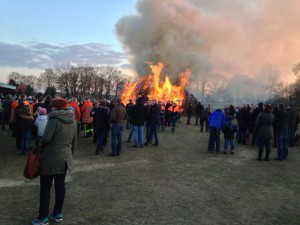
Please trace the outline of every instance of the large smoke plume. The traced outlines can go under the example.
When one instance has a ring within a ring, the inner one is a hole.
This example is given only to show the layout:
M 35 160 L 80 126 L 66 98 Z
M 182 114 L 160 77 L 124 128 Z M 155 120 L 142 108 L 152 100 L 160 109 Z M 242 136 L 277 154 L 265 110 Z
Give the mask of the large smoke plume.
M 140 0 L 136 4 L 137 14 L 122 17 L 116 25 L 116 32 L 125 49 L 130 56 L 137 73 L 141 75 L 145 75 L 146 62 L 162 62 L 166 64 L 166 70 L 169 76 L 177 75 L 179 71 L 188 66 L 192 71 L 193 77 L 199 78 L 208 77 L 214 74 L 230 77 L 239 74 L 244 74 L 251 78 L 255 77 L 261 69 L 267 64 L 275 65 L 280 72 L 282 80 L 286 81 L 294 79 L 291 69 L 293 65 L 299 62 L 300 58 L 299 50 L 300 46 L 300 0 L 285 1 L 279 0 L 190 0 Z

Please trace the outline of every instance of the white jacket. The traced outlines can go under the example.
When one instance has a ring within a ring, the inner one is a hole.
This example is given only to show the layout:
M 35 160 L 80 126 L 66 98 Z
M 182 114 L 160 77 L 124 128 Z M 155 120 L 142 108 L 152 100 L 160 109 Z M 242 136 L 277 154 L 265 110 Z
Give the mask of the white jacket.
M 37 135 L 39 136 L 43 136 L 47 122 L 48 122 L 48 118 L 47 115 L 39 115 L 36 119 L 34 123 L 37 128 Z

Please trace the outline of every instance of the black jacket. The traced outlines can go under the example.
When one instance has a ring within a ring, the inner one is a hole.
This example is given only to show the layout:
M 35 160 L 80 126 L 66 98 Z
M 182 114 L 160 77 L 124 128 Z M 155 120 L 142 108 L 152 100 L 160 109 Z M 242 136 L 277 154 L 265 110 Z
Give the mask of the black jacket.
M 289 120 L 289 114 L 283 110 L 278 110 L 275 117 L 274 122 L 274 127 L 276 132 L 282 132 L 286 133 L 288 132 Z
M 147 113 L 146 109 L 142 102 L 139 102 L 139 101 L 133 106 L 132 107 L 131 114 L 132 120 L 131 120 L 133 125 L 138 126 L 143 126 L 146 119 Z
M 95 110 L 94 119 L 94 128 L 95 128 L 97 132 L 107 132 L 109 129 L 109 115 L 108 108 L 100 106 Z

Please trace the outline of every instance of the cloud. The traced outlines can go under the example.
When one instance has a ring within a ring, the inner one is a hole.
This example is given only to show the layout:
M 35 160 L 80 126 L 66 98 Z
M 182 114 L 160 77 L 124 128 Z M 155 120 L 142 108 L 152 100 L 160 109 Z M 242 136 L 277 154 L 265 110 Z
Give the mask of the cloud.
M 77 64 L 84 64 L 97 65 L 101 64 L 116 65 L 121 63 L 126 59 L 126 54 L 114 51 L 107 45 L 96 43 L 92 43 L 72 45 L 52 45 L 47 43 L 31 42 L 25 42 L 21 44 L 12 44 L 4 42 L 0 42 L 0 67 L 20 67 L 42 69 L 53 67 L 54 65 L 63 61 L 66 61 Z
M 145 63 L 150 61 L 154 63 L 160 61 L 166 63 L 168 70 L 173 73 L 186 66 L 204 76 L 215 73 L 230 76 L 236 74 L 246 74 L 254 78 L 256 73 L 266 64 L 272 64 L 277 66 L 285 80 L 293 77 L 291 70 L 294 63 L 300 62 L 300 33 L 299 29 L 300 23 L 300 0 L 291 0 L 287 2 L 280 0 L 209 0 L 163 0 L 139 0 L 136 6 L 137 14 L 123 17 L 116 24 L 116 32 L 125 49 L 130 55 L 132 63 L 141 75 L 144 71 Z

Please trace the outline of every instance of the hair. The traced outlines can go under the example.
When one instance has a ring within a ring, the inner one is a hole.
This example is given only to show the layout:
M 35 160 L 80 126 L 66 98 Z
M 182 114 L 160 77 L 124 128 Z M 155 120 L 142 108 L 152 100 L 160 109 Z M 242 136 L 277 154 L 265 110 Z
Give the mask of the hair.
M 69 105 L 68 101 L 66 99 L 60 98 L 55 98 L 57 99 L 53 99 L 50 105 L 51 108 L 55 108 L 59 110 L 67 110 Z
M 23 110 L 23 114 L 26 115 L 31 115 L 30 109 L 30 105 L 24 105 Z
M 272 112 L 272 106 L 269 104 L 267 104 L 263 107 L 265 107 L 264 111 L 267 112 Z
M 117 98 L 116 100 L 117 104 L 120 104 L 121 102 L 121 98 Z

